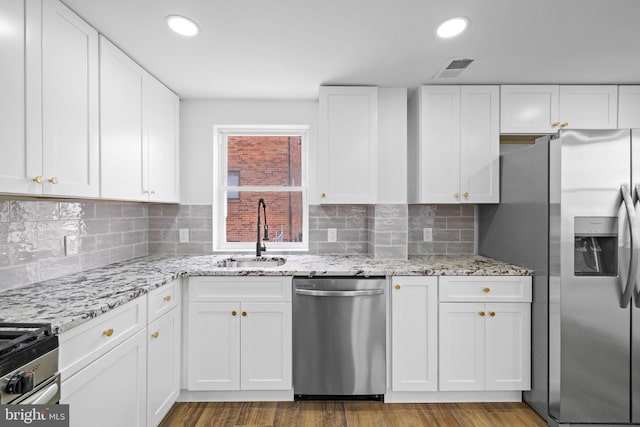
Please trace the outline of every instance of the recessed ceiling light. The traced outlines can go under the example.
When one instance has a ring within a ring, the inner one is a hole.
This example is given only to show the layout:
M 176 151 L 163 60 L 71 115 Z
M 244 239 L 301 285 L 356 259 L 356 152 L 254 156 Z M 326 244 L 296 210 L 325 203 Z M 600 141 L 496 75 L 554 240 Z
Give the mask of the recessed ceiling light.
M 469 19 L 465 17 L 454 17 L 443 22 L 437 29 L 437 35 L 442 38 L 448 38 L 453 37 L 458 35 L 464 31 L 468 25 Z
M 176 15 L 170 15 L 165 18 L 167 25 L 175 32 L 181 35 L 186 36 L 194 36 L 199 33 L 199 28 L 197 24 L 192 20 L 182 16 Z

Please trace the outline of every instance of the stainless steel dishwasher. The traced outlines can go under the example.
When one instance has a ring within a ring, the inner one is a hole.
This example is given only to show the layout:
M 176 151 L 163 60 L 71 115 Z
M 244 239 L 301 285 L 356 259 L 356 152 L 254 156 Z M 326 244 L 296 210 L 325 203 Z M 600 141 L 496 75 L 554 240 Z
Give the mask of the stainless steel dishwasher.
M 386 278 L 325 277 L 317 278 L 294 278 L 293 315 L 293 372 L 295 399 L 341 398 L 382 400 L 385 390 L 386 321 L 385 300 Z

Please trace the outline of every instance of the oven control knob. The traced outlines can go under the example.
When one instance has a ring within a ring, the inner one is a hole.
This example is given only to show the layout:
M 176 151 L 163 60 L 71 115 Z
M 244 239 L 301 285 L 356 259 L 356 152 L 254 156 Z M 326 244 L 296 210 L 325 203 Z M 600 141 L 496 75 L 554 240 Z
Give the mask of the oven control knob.
M 22 372 L 18 372 L 11 377 L 6 386 L 5 391 L 10 394 L 22 394 L 33 390 L 34 386 L 34 372 Z

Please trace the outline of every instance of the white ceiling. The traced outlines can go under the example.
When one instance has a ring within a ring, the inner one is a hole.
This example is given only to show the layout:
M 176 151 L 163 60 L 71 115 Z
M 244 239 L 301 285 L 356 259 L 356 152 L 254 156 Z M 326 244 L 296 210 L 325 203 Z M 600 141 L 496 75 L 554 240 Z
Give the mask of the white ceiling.
M 322 84 L 367 85 L 413 88 L 420 84 L 513 83 L 633 83 L 640 84 L 640 0 L 62 0 L 71 8 L 183 98 L 284 99 L 315 99 Z M 465 15 L 471 20 L 468 30 L 458 38 L 442 40 L 435 37 L 435 28 L 444 18 Z M 164 17 L 171 14 L 183 15 L 196 20 L 202 32 L 192 39 L 175 35 L 165 26 Z M 456 79 L 436 80 L 431 78 L 453 57 L 471 57 L 476 61 Z

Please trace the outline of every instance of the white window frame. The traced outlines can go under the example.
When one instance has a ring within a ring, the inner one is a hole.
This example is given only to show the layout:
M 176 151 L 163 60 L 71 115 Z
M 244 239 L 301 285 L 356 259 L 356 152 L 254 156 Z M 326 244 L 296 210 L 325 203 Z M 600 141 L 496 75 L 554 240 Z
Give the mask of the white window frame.
M 214 125 L 214 157 L 212 226 L 213 232 L 213 250 L 231 252 L 256 252 L 256 242 L 226 242 L 226 191 L 251 192 L 286 192 L 293 189 L 297 192 L 301 192 L 303 209 L 302 227 L 303 231 L 302 242 L 278 242 L 266 241 L 267 253 L 272 252 L 285 251 L 289 252 L 298 251 L 308 251 L 309 241 L 307 186 L 308 161 L 307 157 L 309 136 L 309 125 Z M 301 177 L 302 181 L 299 186 L 228 186 L 227 177 L 227 139 L 231 136 L 301 136 L 301 160 L 302 166 Z M 267 207 L 267 219 L 269 219 L 269 211 Z M 256 217 L 258 204 L 256 199 Z M 266 200 L 268 204 L 268 196 L 264 196 Z

